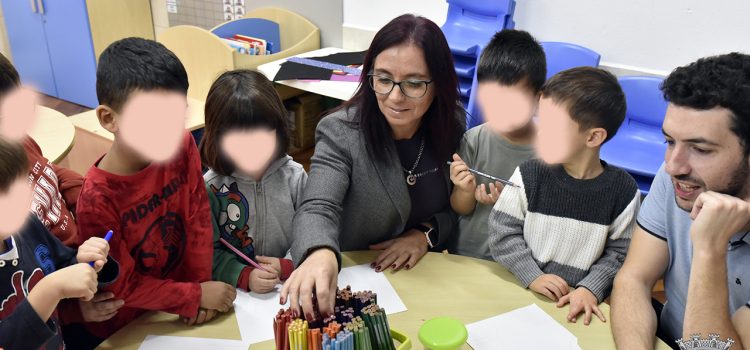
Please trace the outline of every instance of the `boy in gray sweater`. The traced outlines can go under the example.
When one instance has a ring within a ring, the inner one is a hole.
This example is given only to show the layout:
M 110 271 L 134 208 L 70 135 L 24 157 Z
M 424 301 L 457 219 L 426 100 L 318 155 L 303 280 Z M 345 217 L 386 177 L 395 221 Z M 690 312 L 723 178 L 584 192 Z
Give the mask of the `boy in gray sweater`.
M 548 297 L 560 307 L 570 303 L 569 322 L 575 322 L 580 313 L 585 313 L 584 324 L 588 325 L 594 313 L 604 322 L 605 318 L 597 306 L 609 295 L 615 275 L 624 261 L 640 202 L 640 194 L 634 179 L 624 171 L 609 165 L 599 158 L 600 146 L 613 137 L 624 119 L 626 110 L 625 97 L 615 77 L 606 71 L 589 67 L 580 67 L 558 73 L 543 85 L 540 102 L 536 151 L 541 160 L 528 160 L 515 170 L 510 180 L 521 187 L 505 187 L 489 217 L 490 247 L 493 257 L 518 278 L 522 285 Z
M 495 34 L 483 51 L 477 68 L 478 90 L 478 102 L 486 122 L 469 130 L 465 133 L 451 167 L 451 179 L 454 185 L 451 196 L 451 206 L 460 217 L 458 234 L 454 234 L 448 244 L 448 249 L 451 253 L 483 259 L 492 260 L 488 242 L 488 216 L 504 185 L 475 176 L 468 171 L 469 167 L 508 180 L 516 167 L 534 156 L 533 143 L 535 128 L 532 118 L 537 108 L 539 92 L 546 78 L 546 59 L 542 47 L 528 32 L 516 30 L 504 30 Z

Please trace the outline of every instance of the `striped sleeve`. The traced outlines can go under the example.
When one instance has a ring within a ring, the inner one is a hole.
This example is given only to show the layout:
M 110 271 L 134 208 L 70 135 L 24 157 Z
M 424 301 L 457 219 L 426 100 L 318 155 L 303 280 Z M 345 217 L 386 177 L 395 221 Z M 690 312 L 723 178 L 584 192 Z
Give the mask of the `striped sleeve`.
M 612 286 L 614 278 L 624 261 L 630 241 L 631 236 L 636 224 L 636 219 L 640 203 L 640 192 L 636 189 L 629 203 L 610 225 L 607 241 L 602 254 L 589 269 L 589 273 L 578 283 L 576 287 L 584 287 L 590 290 L 597 298 L 600 303 L 609 296 Z
M 532 251 L 525 242 L 523 229 L 528 207 L 523 177 L 518 166 L 509 180 L 520 186 L 520 188 L 505 186 L 498 200 L 495 204 L 489 216 L 489 247 L 494 259 L 515 275 L 524 287 L 528 287 L 534 280 L 544 274 L 533 258 Z

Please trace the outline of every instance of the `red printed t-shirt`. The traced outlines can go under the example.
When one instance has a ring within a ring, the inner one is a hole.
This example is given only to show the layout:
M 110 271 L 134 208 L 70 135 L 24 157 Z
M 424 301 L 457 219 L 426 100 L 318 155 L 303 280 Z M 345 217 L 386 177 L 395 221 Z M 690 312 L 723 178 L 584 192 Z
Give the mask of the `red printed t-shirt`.
M 32 199 L 31 210 L 49 231 L 67 246 L 77 248 L 77 228 L 73 215 L 82 183 L 82 177 L 74 171 L 60 167 L 51 163 L 44 157 L 38 144 L 32 138 L 28 137 L 22 142 L 29 162 L 29 170 L 28 181 L 32 191 Z
M 129 176 L 119 176 L 97 168 L 99 161 L 89 170 L 85 178 L 77 206 L 77 214 L 80 243 L 93 236 L 103 237 L 109 229 L 115 231 L 110 243 L 110 255 L 120 263 L 120 275 L 118 280 L 105 290 L 112 291 L 117 299 L 124 299 L 125 303 L 114 318 L 104 322 L 86 324 L 87 329 L 93 334 L 101 338 L 106 338 L 147 310 L 157 310 L 176 314 L 187 317 L 195 317 L 200 306 L 201 290 L 199 283 L 210 280 L 212 270 L 212 229 L 209 205 L 201 171 L 201 162 L 196 146 L 190 134 L 186 133 L 182 147 L 173 160 L 163 164 L 151 164 L 136 174 Z

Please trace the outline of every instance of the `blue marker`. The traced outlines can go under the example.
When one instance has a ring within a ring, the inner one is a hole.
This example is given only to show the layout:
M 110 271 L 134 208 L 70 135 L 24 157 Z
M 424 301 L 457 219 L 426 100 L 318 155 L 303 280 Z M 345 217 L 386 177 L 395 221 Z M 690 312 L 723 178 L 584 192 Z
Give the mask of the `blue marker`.
M 109 242 L 113 235 L 113 231 L 111 230 L 109 230 L 105 236 L 104 239 L 105 241 Z M 93 261 L 88 263 L 91 265 L 89 266 L 94 267 L 95 262 Z

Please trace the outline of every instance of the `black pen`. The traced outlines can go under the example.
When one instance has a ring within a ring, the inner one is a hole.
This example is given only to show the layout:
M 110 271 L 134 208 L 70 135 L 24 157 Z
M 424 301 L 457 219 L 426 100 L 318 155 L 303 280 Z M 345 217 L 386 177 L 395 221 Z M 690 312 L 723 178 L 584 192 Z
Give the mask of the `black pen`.
M 469 172 L 484 177 L 488 179 L 502 183 L 502 184 L 520 188 L 521 187 L 517 185 L 510 181 L 486 174 L 477 170 L 469 168 Z M 451 161 L 446 161 L 449 166 L 453 163 Z

